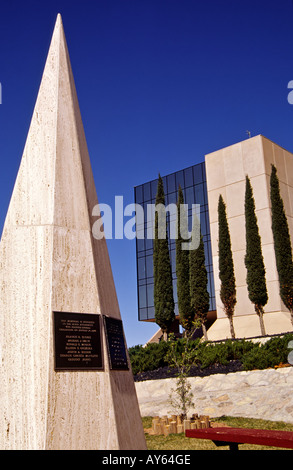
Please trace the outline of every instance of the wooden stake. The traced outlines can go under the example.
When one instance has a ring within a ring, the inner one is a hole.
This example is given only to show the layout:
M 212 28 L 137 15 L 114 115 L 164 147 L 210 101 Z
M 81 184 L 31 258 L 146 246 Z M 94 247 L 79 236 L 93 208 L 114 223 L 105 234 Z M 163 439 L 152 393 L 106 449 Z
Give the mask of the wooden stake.
M 159 418 L 155 417 L 157 418 L 153 418 L 152 423 L 152 431 L 155 432 L 155 425 L 158 425 L 159 423 Z
M 169 435 L 170 434 L 170 430 L 171 426 L 169 425 L 164 425 L 164 432 L 163 432 L 165 436 Z
M 205 416 L 204 419 L 204 420 L 206 424 L 206 428 L 209 428 L 210 426 L 210 421 L 209 416 Z
M 184 432 L 189 429 L 190 429 L 191 423 L 191 421 L 189 420 L 184 420 L 184 424 L 183 422 L 184 428 Z
M 171 421 L 170 425 L 171 431 L 169 431 L 173 434 L 176 434 L 177 432 L 177 422 L 175 421 Z
M 182 424 L 177 424 L 177 433 L 183 433 L 184 431 L 184 425 Z
M 154 434 L 156 435 L 160 435 L 162 433 L 161 424 L 159 423 L 155 423 L 154 428 Z

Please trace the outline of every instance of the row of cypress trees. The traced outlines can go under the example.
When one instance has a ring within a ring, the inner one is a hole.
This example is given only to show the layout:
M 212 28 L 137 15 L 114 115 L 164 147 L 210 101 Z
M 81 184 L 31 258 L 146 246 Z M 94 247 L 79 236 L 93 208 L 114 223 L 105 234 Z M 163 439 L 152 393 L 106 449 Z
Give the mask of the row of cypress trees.
M 155 234 L 153 246 L 153 257 L 154 279 L 154 295 L 155 317 L 156 322 L 165 334 L 169 333 L 172 324 L 175 318 L 174 310 L 175 306 L 173 294 L 173 289 L 172 272 L 169 252 L 167 226 L 159 223 L 159 213 L 155 212 Z M 163 181 L 160 175 L 159 176 L 156 200 L 156 206 L 162 210 L 165 205 L 165 197 L 163 185 Z
M 277 170 L 273 165 L 272 169 L 271 180 L 271 193 L 272 215 L 272 228 L 274 240 L 276 263 L 279 278 L 280 296 L 285 305 L 291 313 L 291 322 L 293 326 L 293 270 L 292 249 L 287 219 L 285 213 L 283 201 L 280 195 L 279 181 L 277 175 Z
M 207 273 L 205 265 L 204 244 L 201 232 L 199 246 L 192 250 L 182 250 L 182 243 L 187 239 L 181 222 L 188 219 L 180 214 L 184 203 L 183 191 L 179 186 L 177 207 L 178 235 L 176 242 L 176 266 L 178 306 L 180 322 L 187 333 L 193 331 L 197 320 L 202 326 L 205 338 L 207 337 L 205 325 L 209 308 L 209 299 Z M 268 300 L 264 262 L 252 188 L 249 177 L 246 175 L 245 206 L 245 219 L 246 245 L 245 264 L 247 271 L 246 279 L 249 299 L 254 305 L 255 311 L 259 318 L 262 336 L 266 334 L 263 318 L 264 308 Z M 279 279 L 280 297 L 291 314 L 291 321 L 293 326 L 293 263 L 291 242 L 288 224 L 282 198 L 280 194 L 280 187 L 276 168 L 273 164 L 270 179 L 270 192 L 272 219 L 272 228 L 274 243 L 276 263 Z M 159 215 L 156 211 L 155 220 L 155 233 L 153 259 L 154 263 L 154 292 L 155 320 L 164 333 L 168 333 L 175 319 L 172 274 L 168 242 L 167 226 L 159 227 L 158 220 Z M 225 204 L 221 194 L 218 203 L 218 249 L 219 259 L 220 297 L 230 324 L 231 337 L 235 339 L 235 332 L 233 322 L 233 316 L 237 300 L 236 295 L 236 285 L 230 235 Z M 165 197 L 162 178 L 159 174 L 156 204 L 165 207 Z M 158 233 L 163 229 L 165 233 Z M 189 231 L 186 225 L 185 232 Z
M 256 214 L 252 187 L 248 176 L 246 176 L 245 207 L 246 248 L 245 263 L 247 271 L 246 277 L 249 299 L 253 303 L 260 322 L 261 334 L 266 335 L 263 318 L 264 308 L 268 300 L 265 273 L 265 269 Z M 285 305 L 291 313 L 291 321 L 293 326 L 293 269 L 292 250 L 289 229 L 282 198 L 280 194 L 280 187 L 276 168 L 273 164 L 270 179 L 270 192 L 272 219 L 272 228 L 276 262 L 279 279 L 280 296 Z M 233 324 L 233 316 L 236 303 L 236 286 L 230 236 L 226 213 L 226 208 L 221 194 L 218 205 L 219 243 L 219 277 L 221 282 L 220 295 L 227 317 L 229 317 L 231 337 L 236 338 Z
M 192 250 L 183 249 L 182 243 L 186 243 L 188 230 L 186 214 L 180 214 L 183 209 L 184 201 L 183 191 L 179 185 L 178 193 L 177 210 L 176 266 L 178 307 L 180 322 L 188 335 L 196 329 L 199 321 L 202 327 L 205 338 L 207 339 L 205 324 L 209 307 L 209 294 L 207 289 L 208 281 L 207 273 L 205 263 L 204 244 L 201 232 L 200 237 L 199 246 Z M 165 334 L 168 334 L 175 319 L 173 289 L 172 273 L 168 243 L 168 236 L 166 224 L 159 224 L 160 210 L 163 210 L 165 203 L 165 197 L 162 178 L 159 174 L 156 203 L 158 209 L 155 214 L 155 231 L 153 257 L 154 267 L 154 295 L 155 317 L 156 322 Z M 195 236 L 197 227 L 195 222 L 193 228 L 192 237 Z M 196 222 L 196 215 L 194 219 Z

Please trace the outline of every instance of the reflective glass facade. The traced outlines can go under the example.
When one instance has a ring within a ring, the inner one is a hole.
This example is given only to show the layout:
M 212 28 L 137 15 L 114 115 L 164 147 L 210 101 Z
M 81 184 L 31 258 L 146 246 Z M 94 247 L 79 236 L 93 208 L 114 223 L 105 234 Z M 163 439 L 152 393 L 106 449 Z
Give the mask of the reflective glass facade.
M 200 215 L 201 229 L 204 240 L 206 265 L 208 274 L 208 287 L 210 295 L 210 311 L 216 311 L 211 246 L 208 206 L 205 167 L 204 162 L 166 176 L 162 178 L 163 180 L 166 199 L 166 205 L 177 202 L 179 183 L 184 192 L 184 201 L 188 206 L 189 224 L 191 230 L 191 218 L 192 204 L 200 204 Z M 154 298 L 153 293 L 154 289 L 153 268 L 153 240 L 147 237 L 148 224 L 152 224 L 147 218 L 147 204 L 155 204 L 158 180 L 153 180 L 142 185 L 135 187 L 135 202 L 143 207 L 144 211 L 144 220 L 137 224 L 136 254 L 137 262 L 138 317 L 142 321 L 149 321 L 154 320 L 155 315 L 154 308 Z M 176 267 L 176 258 L 175 239 L 169 239 L 169 246 L 173 277 L 173 286 L 175 306 L 175 312 L 178 316 L 177 298 Z M 169 215 L 167 212 L 167 222 L 169 222 Z M 138 238 L 144 236 L 144 238 Z

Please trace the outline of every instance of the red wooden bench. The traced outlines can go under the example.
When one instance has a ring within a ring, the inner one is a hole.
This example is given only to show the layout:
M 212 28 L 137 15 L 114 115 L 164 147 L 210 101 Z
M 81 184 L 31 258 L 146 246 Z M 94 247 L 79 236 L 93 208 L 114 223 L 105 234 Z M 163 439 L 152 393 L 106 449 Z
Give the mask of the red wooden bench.
M 278 447 L 283 448 L 293 449 L 293 432 L 273 430 L 254 429 L 242 428 L 219 427 L 219 428 L 196 429 L 190 430 L 186 430 L 185 433 L 186 437 L 192 438 L 212 440 L 217 446 L 229 446 L 231 450 L 238 450 L 238 445 L 243 443 Z

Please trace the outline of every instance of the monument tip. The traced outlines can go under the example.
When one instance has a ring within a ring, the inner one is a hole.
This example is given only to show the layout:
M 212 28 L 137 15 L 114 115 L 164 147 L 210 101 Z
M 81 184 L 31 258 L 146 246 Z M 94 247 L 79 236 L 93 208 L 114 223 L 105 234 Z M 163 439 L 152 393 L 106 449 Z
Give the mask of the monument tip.
M 56 22 L 56 26 L 58 24 L 62 24 L 62 17 L 60 13 L 58 13 L 57 15 Z

